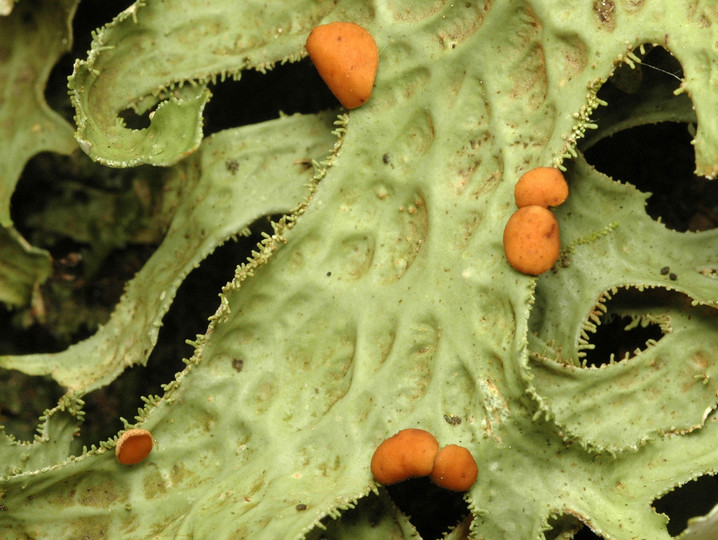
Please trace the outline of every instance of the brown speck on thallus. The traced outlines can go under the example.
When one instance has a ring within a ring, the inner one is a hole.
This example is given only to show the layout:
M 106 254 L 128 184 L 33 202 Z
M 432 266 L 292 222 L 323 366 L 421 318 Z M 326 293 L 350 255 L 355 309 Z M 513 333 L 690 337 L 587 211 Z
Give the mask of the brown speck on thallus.
M 232 366 L 237 372 L 241 372 L 243 368 L 243 363 L 244 363 L 243 359 L 238 359 L 238 358 L 232 360 Z
M 301 504 L 297 504 L 295 508 L 296 508 L 297 511 L 303 511 L 307 509 L 307 505 L 303 503 L 299 503 Z
M 615 27 L 615 5 L 613 0 L 594 0 L 593 7 L 600 20 L 610 31 Z
M 312 159 L 310 158 L 303 158 L 305 159 L 300 159 L 296 161 L 292 164 L 301 166 L 304 170 L 308 170 L 312 169 L 313 165 Z
M 669 273 L 670 269 L 670 267 L 668 266 L 663 266 L 665 267 L 661 268 L 660 273 L 661 275 L 665 275 Z
M 445 421 L 451 425 L 454 426 L 461 424 L 462 421 L 460 417 L 452 415 L 446 415 L 445 413 L 444 417 Z
M 227 169 L 230 173 L 234 174 L 238 171 L 239 167 L 239 164 L 237 160 L 233 159 L 227 159 L 225 163 L 225 165 Z

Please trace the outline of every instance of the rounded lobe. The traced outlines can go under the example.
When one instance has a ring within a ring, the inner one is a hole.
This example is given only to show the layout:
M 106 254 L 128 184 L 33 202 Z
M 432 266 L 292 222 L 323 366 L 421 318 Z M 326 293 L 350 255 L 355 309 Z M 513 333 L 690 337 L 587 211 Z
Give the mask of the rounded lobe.
M 454 491 L 466 491 L 474 484 L 478 475 L 478 467 L 475 460 L 470 452 L 466 448 L 456 445 L 449 445 L 442 448 L 437 453 L 434 461 L 433 468 L 430 478 L 437 486 Z
M 375 41 L 368 31 L 355 23 L 343 22 L 335 22 L 315 27 L 307 38 L 306 49 L 318 72 L 327 85 L 343 106 L 349 109 L 357 108 L 368 100 L 372 92 L 378 64 L 378 49 Z
M 534 205 L 520 208 L 509 218 L 504 230 L 503 241 L 506 257 L 510 265 L 519 272 L 531 275 L 538 275 L 550 269 L 557 260 L 560 254 L 560 238 L 558 222 L 552 212 L 543 207 Z
M 514 192 L 516 204 L 519 208 L 533 205 L 545 207 L 551 207 L 560 205 L 565 201 L 569 193 L 568 185 L 562 173 L 558 169 L 551 167 L 540 167 L 531 170 L 523 174 L 515 186 Z
M 426 476 L 430 474 L 433 468 L 434 459 L 439 447 L 438 442 L 432 434 L 424 430 L 418 429 L 405 429 L 382 442 L 376 450 L 371 461 L 371 470 L 374 477 L 377 481 L 385 485 L 391 485 L 410 478 Z

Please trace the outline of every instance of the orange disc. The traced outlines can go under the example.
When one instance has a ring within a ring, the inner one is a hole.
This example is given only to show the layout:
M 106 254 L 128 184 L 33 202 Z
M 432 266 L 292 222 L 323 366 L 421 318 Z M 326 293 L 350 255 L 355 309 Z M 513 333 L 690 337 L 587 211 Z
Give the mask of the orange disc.
M 346 22 L 335 22 L 314 27 L 306 42 L 306 49 L 318 72 L 329 88 L 346 109 L 356 108 L 366 102 L 371 95 L 378 64 L 378 49 L 375 41 L 369 32 L 357 24 Z
M 466 448 L 456 445 L 449 445 L 439 450 L 436 455 L 430 479 L 438 486 L 454 491 L 466 491 L 475 483 L 478 473 L 478 468 L 475 460 L 472 455 Z
M 144 429 L 130 429 L 122 434 L 117 442 L 115 450 L 117 460 L 122 464 L 129 465 L 138 463 L 145 459 L 150 453 L 153 447 L 153 441 L 151 433 Z
M 439 446 L 437 441 L 431 433 L 420 429 L 404 429 L 382 442 L 376 450 L 371 461 L 371 470 L 375 479 L 382 484 L 389 485 L 411 478 L 429 475 L 432 470 L 435 456 Z
M 525 206 L 517 210 L 509 219 L 504 229 L 503 242 L 507 259 L 513 268 L 525 274 L 538 275 L 550 269 L 558 259 L 561 247 L 558 222 L 552 212 L 546 208 L 539 206 Z
M 514 192 L 516 204 L 519 207 L 534 205 L 546 207 L 551 207 L 560 205 L 567 199 L 569 192 L 568 184 L 560 170 L 552 167 L 540 167 L 531 170 L 522 175 L 515 187 Z

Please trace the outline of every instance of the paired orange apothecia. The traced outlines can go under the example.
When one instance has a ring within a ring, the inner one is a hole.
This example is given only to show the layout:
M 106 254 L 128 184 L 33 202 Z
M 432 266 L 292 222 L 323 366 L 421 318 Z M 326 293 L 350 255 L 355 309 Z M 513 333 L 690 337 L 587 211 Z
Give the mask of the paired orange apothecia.
M 382 484 L 391 485 L 412 478 L 427 476 L 437 485 L 443 488 L 455 491 L 467 491 L 475 481 L 478 473 L 477 464 L 469 451 L 461 446 L 450 445 L 440 449 L 438 442 L 432 434 L 422 429 L 404 429 L 382 442 L 376 450 L 371 461 L 371 470 L 375 479 Z
M 319 74 L 332 92 L 345 108 L 350 109 L 358 107 L 367 101 L 371 95 L 378 64 L 378 49 L 375 41 L 368 31 L 355 23 L 345 22 L 335 22 L 315 27 L 307 38 L 306 49 Z
M 117 460 L 122 464 L 126 465 L 130 465 L 138 463 L 145 459 L 150 453 L 153 447 L 153 441 L 151 433 L 145 429 L 130 429 L 122 434 L 117 442 L 115 450 Z
M 525 274 L 538 275 L 550 269 L 556 262 L 560 254 L 560 238 L 558 221 L 548 207 L 561 205 L 568 196 L 568 186 L 562 174 L 558 169 L 547 167 L 540 167 L 527 172 L 518 181 L 514 190 L 516 204 L 519 208 L 509 219 L 504 230 L 503 241 L 507 260 L 513 268 Z

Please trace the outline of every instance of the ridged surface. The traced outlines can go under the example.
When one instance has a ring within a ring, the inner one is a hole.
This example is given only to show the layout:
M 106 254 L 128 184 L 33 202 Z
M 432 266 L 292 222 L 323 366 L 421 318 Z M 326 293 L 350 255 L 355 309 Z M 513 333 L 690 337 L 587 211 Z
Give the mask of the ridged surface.
M 381 513 L 384 537 L 411 538 L 415 531 L 377 488 L 368 469 L 372 453 L 381 440 L 405 427 L 429 429 L 441 443 L 467 446 L 478 462 L 479 478 L 466 497 L 473 515 L 471 538 L 541 538 L 554 516 L 577 517 L 607 539 L 669 539 L 665 518 L 651 510 L 651 500 L 694 477 L 716 471 L 718 428 L 715 424 L 718 282 L 695 269 L 717 267 L 717 232 L 681 233 L 667 230 L 645 214 L 644 195 L 593 170 L 575 150 L 576 140 L 591 129 L 597 89 L 626 55 L 641 43 L 660 43 L 680 60 L 698 124 L 695 142 L 697 172 L 717 172 L 715 67 L 716 12 L 706 1 L 685 9 L 657 1 L 558 2 L 308 2 L 304 9 L 296 4 L 213 2 L 139 2 L 98 33 L 87 61 L 79 62 L 70 83 L 77 112 L 77 144 L 97 161 L 114 166 L 169 165 L 164 182 L 179 195 L 164 243 L 128 286 L 110 322 L 92 337 L 59 354 L 0 358 L 0 366 L 49 375 L 79 393 L 110 383 L 125 367 L 145 362 L 177 286 L 195 264 L 262 214 L 286 212 L 251 262 L 239 266 L 206 333 L 196 339 L 194 356 L 161 396 L 150 396 L 137 424 L 151 431 L 156 444 L 150 457 L 131 469 L 115 463 L 112 440 L 78 457 L 66 457 L 82 403 L 69 397 L 42 420 L 43 437 L 30 446 L 0 435 L 1 528 L 7 537 L 220 538 L 316 538 L 319 521 L 358 503 L 358 518 L 331 526 L 337 538 L 372 538 L 373 513 Z M 222 132 L 202 141 L 199 121 L 208 79 L 303 56 L 303 39 L 314 24 L 349 19 L 370 30 L 381 51 L 376 83 L 370 102 L 333 123 L 337 113 L 290 117 Z M 554 270 L 536 279 L 516 273 L 505 261 L 500 235 L 514 208 L 513 185 L 526 169 L 564 163 L 572 194 L 557 212 L 565 255 Z M 626 312 L 670 319 L 672 333 L 628 361 L 598 369 L 580 368 L 580 334 L 606 290 L 643 285 L 675 289 L 699 305 L 626 306 Z M 167 97 L 144 132 L 121 127 L 117 114 L 131 105 L 145 112 Z M 675 283 L 658 272 L 668 259 L 681 278 Z M 318 161 L 313 177 L 294 163 L 309 157 Z M 684 95 L 671 112 L 690 119 Z M 649 106 L 635 124 L 651 121 Z M 241 162 L 234 173 L 226 160 Z

